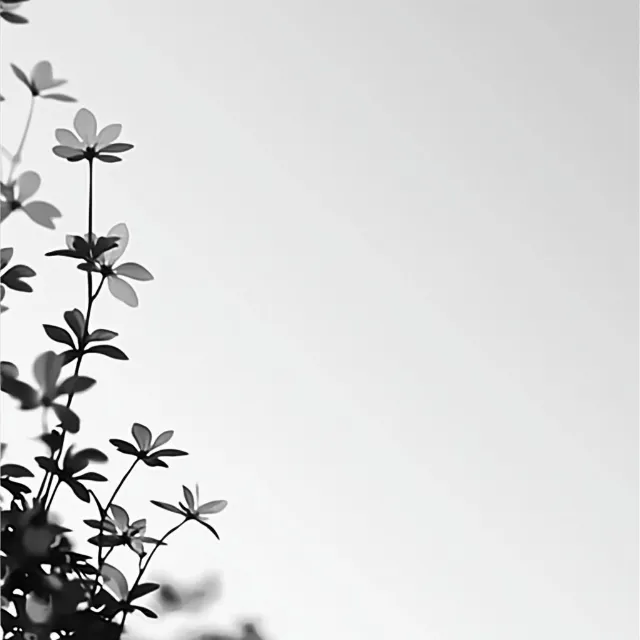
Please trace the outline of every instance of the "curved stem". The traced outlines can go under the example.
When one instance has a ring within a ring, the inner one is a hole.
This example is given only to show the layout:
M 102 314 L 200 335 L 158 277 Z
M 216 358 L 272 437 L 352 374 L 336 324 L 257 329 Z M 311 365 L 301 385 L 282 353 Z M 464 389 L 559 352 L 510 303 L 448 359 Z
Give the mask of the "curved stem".
M 14 173 L 22 160 L 22 155 L 29 130 L 32 122 L 35 104 L 35 97 L 32 94 L 27 119 L 20 142 L 17 149 L 10 162 L 9 171 L 7 182 L 10 183 Z
M 129 592 L 129 596 L 133 592 L 140 582 L 142 577 L 158 548 L 165 542 L 167 538 L 183 526 L 190 518 L 186 518 L 181 522 L 166 533 L 164 535 L 153 549 L 145 561 L 141 566 L 138 575 Z M 120 625 L 118 636 L 119 639 L 123 632 L 126 619 L 129 611 L 125 610 Z

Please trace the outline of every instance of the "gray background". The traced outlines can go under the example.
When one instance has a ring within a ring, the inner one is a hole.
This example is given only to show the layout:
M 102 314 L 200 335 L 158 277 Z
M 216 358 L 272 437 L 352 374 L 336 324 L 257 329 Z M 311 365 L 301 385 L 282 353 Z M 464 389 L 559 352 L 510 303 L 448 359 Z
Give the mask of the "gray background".
M 177 431 L 175 445 L 194 452 L 170 471 L 144 469 L 121 502 L 159 533 L 174 520 L 144 503 L 148 498 L 178 500 L 180 481 L 200 481 L 205 499 L 228 498 L 231 507 L 218 518 L 221 544 L 199 528 L 186 532 L 159 558 L 158 568 L 184 579 L 200 575 L 206 565 L 223 572 L 226 595 L 215 618 L 225 623 L 244 613 L 261 613 L 272 640 L 387 639 L 469 640 L 621 639 L 638 637 L 638 204 L 637 3 L 594 1 L 283 1 L 261 2 L 62 0 L 30 3 L 31 27 L 2 29 L 4 145 L 16 146 L 28 98 L 5 68 L 12 61 L 26 68 L 45 58 L 101 123 L 123 122 L 123 140 L 137 145 L 122 165 L 100 165 L 96 185 L 98 233 L 126 220 L 133 236 L 127 256 L 152 270 L 157 282 L 137 286 L 142 306 L 132 311 L 107 296 L 97 305 L 95 325 L 115 329 L 131 363 L 93 360 L 84 370 L 100 381 L 76 406 L 86 420 L 80 442 L 94 444 L 125 435 L 132 421 Z M 55 263 L 40 256 L 85 227 L 86 171 L 52 156 L 53 129 L 71 124 L 75 106 L 39 104 L 23 167 L 43 173 L 42 194 L 65 213 L 55 234 L 13 217 L 4 227 L 3 243 L 22 247 L 16 257 L 40 271 L 36 295 L 13 296 L 12 311 L 3 318 L 3 357 L 26 366 L 39 350 L 51 347 L 39 324 L 60 321 L 63 309 L 84 305 L 83 281 L 64 260 Z M 14 452 L 33 451 L 39 421 L 22 416 L 4 427 Z M 127 463 L 114 452 L 113 475 Z M 59 505 L 74 504 L 61 492 Z

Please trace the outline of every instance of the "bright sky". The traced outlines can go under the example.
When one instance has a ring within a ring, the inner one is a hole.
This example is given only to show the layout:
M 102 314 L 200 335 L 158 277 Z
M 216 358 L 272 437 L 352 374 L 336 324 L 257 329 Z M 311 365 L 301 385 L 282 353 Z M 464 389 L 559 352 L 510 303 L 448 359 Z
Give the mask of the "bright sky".
M 158 556 L 157 572 L 186 580 L 209 571 L 223 574 L 224 599 L 211 617 L 224 625 L 248 614 L 260 617 L 270 640 L 387 639 L 465 640 L 624 639 L 638 636 L 638 423 L 637 18 L 624 3 L 504 0 L 448 3 L 427 1 L 128 2 L 61 0 L 29 3 L 30 27 L 2 29 L 2 143 L 14 147 L 29 103 L 23 89 L 6 69 L 10 61 L 28 69 L 44 58 L 101 124 L 123 123 L 122 141 L 137 145 L 120 165 L 100 165 L 96 181 L 97 232 L 125 220 L 132 236 L 126 256 L 150 269 L 156 281 L 137 284 L 141 305 L 133 311 L 107 295 L 96 305 L 95 326 L 116 330 L 131 362 L 88 360 L 84 372 L 99 379 L 95 389 L 73 403 L 85 421 L 79 442 L 93 445 L 126 435 L 134 420 L 157 431 L 176 429 L 175 445 L 193 453 L 167 470 L 143 469 L 119 501 L 160 535 L 174 520 L 146 500 L 178 500 L 181 484 L 200 482 L 204 499 L 226 498 L 231 506 L 216 519 L 222 543 L 195 527 Z M 69 262 L 41 257 L 85 226 L 86 170 L 52 156 L 55 127 L 71 127 L 74 105 L 39 103 L 23 166 L 44 176 L 40 195 L 64 212 L 56 233 L 14 216 L 3 227 L 2 245 L 17 246 L 16 258 L 39 271 L 34 295 L 11 294 L 3 324 L 3 356 L 27 370 L 35 355 L 52 346 L 39 325 L 61 322 L 63 310 L 84 305 L 84 279 Z M 16 457 L 39 430 L 38 420 L 16 414 L 6 402 L 2 424 Z M 108 473 L 116 479 L 128 461 L 114 451 Z M 61 493 L 59 507 L 77 504 Z

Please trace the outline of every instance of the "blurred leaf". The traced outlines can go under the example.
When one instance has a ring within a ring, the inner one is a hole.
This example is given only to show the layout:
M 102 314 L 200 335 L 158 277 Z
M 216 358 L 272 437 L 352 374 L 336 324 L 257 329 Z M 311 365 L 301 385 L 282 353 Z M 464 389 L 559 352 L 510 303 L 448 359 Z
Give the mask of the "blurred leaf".
M 57 395 L 67 395 L 79 393 L 86 391 L 94 386 L 96 382 L 95 379 L 85 376 L 77 376 L 71 376 L 60 384 L 57 390 Z
M 4 464 L 0 466 L 0 475 L 5 476 L 16 478 L 27 477 L 34 477 L 34 474 L 28 469 L 20 465 L 16 464 Z
M 93 536 L 86 541 L 92 544 L 103 547 L 114 547 L 123 545 L 124 541 L 122 537 L 118 534 L 112 534 L 104 533 Z
M 82 521 L 88 526 L 94 529 L 101 530 L 106 533 L 118 534 L 118 532 L 114 524 L 109 520 L 105 520 L 87 519 Z
M 121 360 L 128 360 L 128 357 L 123 351 L 116 347 L 109 345 L 98 345 L 87 350 L 86 353 L 96 353 L 101 354 L 114 359 Z
M 77 481 L 88 481 L 105 482 L 109 480 L 106 477 L 96 472 L 91 471 L 76 477 Z
M 22 279 L 35 276 L 37 272 L 25 265 L 15 265 L 2 274 L 1 280 L 4 285 L 11 289 L 22 292 L 33 292 L 32 286 L 27 283 L 22 281 Z
M 52 406 L 55 414 L 62 424 L 62 428 L 72 434 L 78 433 L 80 426 L 80 418 L 69 408 L 55 402 Z
M 6 21 L 13 24 L 28 24 L 28 19 L 18 14 L 12 13 L 4 11 L 0 15 L 0 17 Z
M 48 472 L 54 475 L 59 475 L 59 470 L 55 463 L 52 459 L 42 456 L 38 456 L 34 458 L 34 459 L 37 464 L 43 469 Z
M 52 325 L 47 324 L 43 324 L 44 329 L 48 337 L 57 342 L 68 345 L 74 349 L 75 345 L 71 336 L 65 329 Z
M 74 103 L 78 101 L 74 98 L 65 94 L 52 93 L 47 95 L 40 94 L 40 97 L 46 99 L 54 100 L 62 102 Z

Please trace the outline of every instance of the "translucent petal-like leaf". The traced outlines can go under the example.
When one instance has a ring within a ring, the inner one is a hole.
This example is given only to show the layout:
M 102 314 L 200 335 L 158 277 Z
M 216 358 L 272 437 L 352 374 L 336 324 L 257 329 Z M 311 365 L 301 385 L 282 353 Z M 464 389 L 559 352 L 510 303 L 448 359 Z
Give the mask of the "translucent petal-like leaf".
M 31 73 L 31 83 L 38 92 L 52 88 L 55 86 L 55 82 L 53 78 L 53 71 L 51 63 L 47 61 L 41 61 L 35 65 Z
M 202 515 L 214 514 L 219 513 L 227 507 L 228 503 L 226 500 L 216 500 L 209 502 L 202 505 L 198 508 L 198 513 Z
M 97 137 L 97 150 L 112 143 L 121 135 L 122 129 L 122 124 L 112 124 L 108 125 L 101 130 Z
M 44 394 L 52 398 L 62 367 L 62 359 L 52 351 L 47 351 L 38 356 L 34 362 L 33 369 L 34 376 Z
M 129 590 L 126 578 L 117 568 L 105 562 L 102 567 L 102 576 L 105 580 L 106 586 L 113 591 L 116 596 L 121 600 L 123 600 L 127 597 Z
M 136 263 L 128 262 L 119 265 L 114 271 L 119 276 L 123 276 L 140 281 L 148 281 L 153 280 L 153 276 L 147 269 Z
M 118 505 L 112 504 L 110 508 L 113 517 L 115 521 L 120 528 L 121 531 L 125 531 L 129 526 L 129 516 L 126 510 Z
M 112 228 L 107 234 L 107 237 L 118 237 L 118 243 L 116 247 L 105 252 L 100 259 L 101 263 L 109 265 L 114 265 L 116 261 L 120 259 L 127 247 L 129 242 L 129 233 L 127 225 L 124 223 L 119 223 Z
M 26 598 L 25 607 L 25 611 L 30 620 L 35 624 L 43 624 L 47 622 L 51 616 L 53 611 L 52 602 L 43 600 L 31 592 Z
M 42 201 L 35 201 L 27 204 L 22 207 L 23 210 L 31 220 L 39 225 L 49 229 L 55 229 L 55 225 L 54 220 L 61 217 L 60 211 L 54 206 L 49 203 Z
M 131 430 L 134 438 L 139 446 L 140 450 L 145 451 L 149 449 L 151 443 L 152 437 L 151 431 L 147 427 L 143 425 L 138 423 L 134 423 Z
M 97 122 L 95 117 L 92 112 L 85 108 L 81 108 L 77 113 L 74 119 L 74 127 L 77 133 L 83 142 L 88 145 L 94 145 L 97 137 Z
M 183 486 L 183 493 L 189 510 L 195 510 L 195 499 L 192 492 L 185 486 Z
M 78 139 L 74 133 L 66 129 L 60 128 L 55 130 L 55 136 L 57 140 L 61 145 L 75 149 L 83 149 L 84 146 L 81 140 Z
M 41 184 L 41 179 L 38 173 L 34 171 L 26 171 L 19 176 L 16 182 L 18 187 L 18 200 L 23 203 L 37 192 Z
M 119 300 L 131 307 L 138 307 L 139 301 L 136 293 L 129 283 L 122 279 L 116 276 L 109 276 L 107 279 L 108 287 L 112 295 Z
M 170 441 L 174 434 L 174 430 L 168 430 L 161 433 L 154 441 L 150 449 L 154 449 L 165 444 Z
M 13 256 L 14 252 L 14 249 L 10 247 L 5 247 L 0 250 L 0 270 L 4 269 L 8 264 Z
M 78 101 L 74 98 L 66 94 L 56 93 L 52 93 L 46 94 L 41 95 L 41 98 L 51 100 L 63 102 L 68 103 L 74 103 Z
M 54 154 L 62 158 L 69 160 L 80 160 L 83 158 L 83 154 L 82 150 L 79 150 L 69 146 L 57 145 L 59 146 L 54 146 L 52 150 Z

